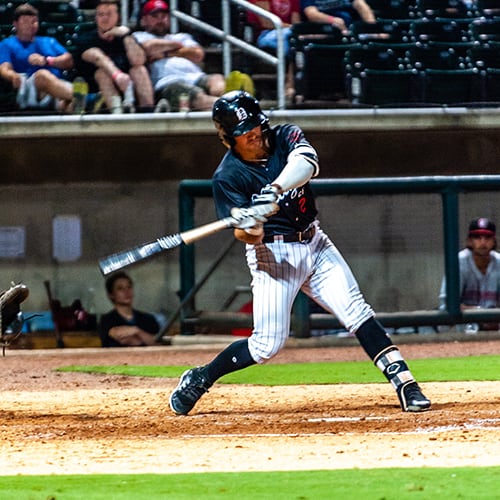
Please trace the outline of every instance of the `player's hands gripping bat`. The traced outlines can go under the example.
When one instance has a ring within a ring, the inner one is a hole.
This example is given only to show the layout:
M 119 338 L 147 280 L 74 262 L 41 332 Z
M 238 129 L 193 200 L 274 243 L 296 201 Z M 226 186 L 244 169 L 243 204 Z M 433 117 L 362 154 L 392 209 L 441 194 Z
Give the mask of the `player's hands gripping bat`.
M 259 205 L 259 204 L 276 203 L 279 197 L 280 191 L 279 186 L 275 185 L 268 184 L 262 188 L 259 194 L 252 195 L 252 206 Z
M 135 263 L 146 259 L 167 250 L 175 248 L 179 246 L 183 243 L 187 245 L 227 228 L 232 227 L 238 227 L 246 221 L 251 219 L 252 225 L 256 224 L 258 218 L 264 218 L 277 212 L 279 209 L 278 205 L 274 203 L 268 203 L 255 206 L 245 209 L 240 209 L 229 217 L 224 218 L 183 232 L 161 237 L 154 241 L 143 244 L 127 250 L 110 255 L 99 260 L 99 266 L 102 273 L 106 275 Z

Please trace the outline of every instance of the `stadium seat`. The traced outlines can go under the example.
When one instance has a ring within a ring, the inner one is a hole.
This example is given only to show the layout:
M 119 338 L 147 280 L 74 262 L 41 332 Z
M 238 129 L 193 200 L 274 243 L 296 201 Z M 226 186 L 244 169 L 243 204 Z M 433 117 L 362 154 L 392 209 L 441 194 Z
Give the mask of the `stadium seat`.
M 438 42 L 450 42 L 454 43 L 461 42 L 465 42 L 469 41 L 469 25 L 464 26 L 460 23 L 453 20 L 443 19 L 421 19 L 413 22 L 411 26 L 411 34 L 413 42 L 418 42 L 425 43 L 437 41 Z
M 334 45 L 330 45 L 307 42 L 304 46 L 294 43 L 291 47 L 291 56 L 293 57 L 296 95 L 297 102 L 315 99 L 336 100 L 345 96 L 345 82 L 344 59 L 346 51 L 355 45 L 345 43 Z
M 416 0 L 413 11 L 416 17 L 429 19 L 438 18 L 447 18 L 451 19 L 456 18 L 470 18 L 474 17 L 474 12 L 471 8 L 467 7 L 462 0 Z
M 320 44 L 322 43 L 330 45 L 340 44 L 346 41 L 346 40 L 340 29 L 330 24 L 324 23 L 302 22 L 293 25 L 291 29 L 290 41 L 291 45 L 295 40 L 297 44 L 304 45 L 308 42 Z
M 486 45 L 474 46 L 468 49 L 469 58 L 472 64 L 481 70 L 492 68 L 500 69 L 500 42 L 492 42 Z
M 43 36 L 49 36 L 55 38 L 68 50 L 72 49 L 73 43 L 73 36 L 76 27 L 78 23 L 61 23 L 41 22 L 39 26 L 39 34 Z
M 468 103 L 474 103 L 482 100 L 481 76 L 477 69 L 450 70 L 442 69 L 426 69 L 423 75 L 423 102 L 430 104 L 457 105 L 465 105 Z
M 428 69 L 442 69 L 446 70 L 467 69 L 467 62 L 457 54 L 455 50 L 444 43 L 440 46 L 432 45 L 427 45 L 418 43 L 409 49 L 408 54 L 409 62 L 411 66 L 419 71 L 422 71 Z
M 370 0 L 369 4 L 377 19 L 409 19 L 412 15 L 413 0 Z
M 351 95 L 353 103 L 359 103 L 365 105 L 372 105 L 390 107 L 405 107 L 418 105 L 421 101 L 421 91 L 420 78 L 418 72 L 410 69 L 406 70 L 381 70 L 367 69 L 360 74 L 359 80 L 354 87 L 351 87 Z
M 0 41 L 14 33 L 13 29 L 12 24 L 1 24 L 0 27 Z
M 357 21 L 351 24 L 350 28 L 351 34 L 351 42 L 365 44 L 372 42 L 383 43 L 402 43 L 410 41 L 408 30 L 410 23 L 405 23 L 389 19 L 375 22 L 376 23 L 369 23 L 362 21 Z
M 500 40 L 500 17 L 495 19 L 477 19 L 473 20 L 470 24 L 469 30 L 471 39 L 476 42 L 481 43 L 486 43 L 494 41 L 499 42 Z
M 500 0 L 476 0 L 476 16 L 481 17 L 489 18 L 500 17 Z
M 0 111 L 1 113 L 16 111 L 17 109 L 16 97 L 17 95 L 17 90 L 14 89 L 10 83 L 3 79 L 0 79 Z
M 351 48 L 345 52 L 344 63 L 346 78 L 346 90 L 348 98 L 354 103 L 381 104 L 381 92 L 378 88 L 378 84 L 386 84 L 387 76 L 394 76 L 399 71 L 404 72 L 407 68 L 407 44 L 403 44 L 399 51 L 392 49 L 392 45 L 380 44 L 376 45 L 364 45 Z M 407 91 L 408 87 L 407 82 L 409 76 L 405 74 L 401 77 L 395 76 L 396 81 L 394 83 L 397 87 L 402 86 L 404 94 L 404 102 L 410 102 L 410 95 Z M 400 89 L 396 95 L 402 95 Z M 395 103 L 399 98 L 393 97 Z
M 82 13 L 67 0 L 53 0 L 49 1 L 39 1 L 34 5 L 39 11 L 39 17 L 41 22 L 56 23 L 65 24 L 81 22 L 84 20 Z
M 296 95 L 297 102 L 315 99 L 337 99 L 341 95 L 345 95 L 345 80 L 343 60 L 346 51 L 354 45 L 347 43 L 339 28 L 326 24 L 305 22 L 293 25 L 290 40 L 290 58 L 293 63 Z
M 483 75 L 483 100 L 490 102 L 500 103 L 500 68 L 487 68 Z
M 491 42 L 487 45 L 475 46 L 469 49 L 469 59 L 472 65 L 480 71 L 483 95 L 483 101 L 496 102 L 500 102 L 500 42 Z
M 367 69 L 392 70 L 405 69 L 405 63 L 392 48 L 393 47 L 383 44 L 372 46 L 360 45 L 353 47 L 346 51 L 344 59 L 344 63 L 347 71 L 352 74 L 354 73 L 358 74 Z
M 9 2 L 0 2 L 0 24 L 3 25 L 11 25 L 13 18 L 13 4 Z

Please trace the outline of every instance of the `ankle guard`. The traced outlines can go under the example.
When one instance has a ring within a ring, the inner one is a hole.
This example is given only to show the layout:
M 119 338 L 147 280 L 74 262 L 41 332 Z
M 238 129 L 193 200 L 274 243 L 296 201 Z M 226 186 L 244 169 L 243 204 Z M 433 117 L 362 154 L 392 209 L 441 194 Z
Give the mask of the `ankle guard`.
M 377 355 L 374 360 L 375 365 L 382 371 L 384 375 L 398 393 L 407 384 L 415 381 L 415 380 L 409 369 L 398 348 L 394 346 L 391 346 Z

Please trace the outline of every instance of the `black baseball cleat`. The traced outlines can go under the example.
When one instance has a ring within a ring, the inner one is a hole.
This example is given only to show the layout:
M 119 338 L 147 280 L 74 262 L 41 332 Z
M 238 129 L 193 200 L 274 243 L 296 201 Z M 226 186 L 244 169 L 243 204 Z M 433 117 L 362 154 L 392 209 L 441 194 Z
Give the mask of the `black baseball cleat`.
M 402 410 L 408 412 L 419 412 L 428 410 L 431 406 L 431 401 L 424 396 L 416 382 L 412 382 L 406 385 L 405 385 L 398 391 L 398 395 L 400 402 Z
M 181 415 L 187 415 L 195 405 L 202 395 L 207 392 L 211 385 L 202 372 L 202 367 L 197 367 L 188 370 L 183 373 L 177 386 L 172 393 L 169 400 L 170 406 L 174 413 Z

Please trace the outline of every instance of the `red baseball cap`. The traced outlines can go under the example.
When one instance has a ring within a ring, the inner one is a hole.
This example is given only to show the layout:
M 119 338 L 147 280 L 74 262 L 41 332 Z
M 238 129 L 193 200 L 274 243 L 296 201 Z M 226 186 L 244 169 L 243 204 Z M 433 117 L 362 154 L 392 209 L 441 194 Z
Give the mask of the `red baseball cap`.
M 169 6 L 165 1 L 161 0 L 148 0 L 144 5 L 142 11 L 142 15 L 146 15 L 151 14 L 155 12 L 162 11 L 169 12 Z
M 473 220 L 472 220 L 469 226 L 469 236 L 478 235 L 491 236 L 495 236 L 496 232 L 496 226 L 492 221 L 487 218 L 478 218 Z

